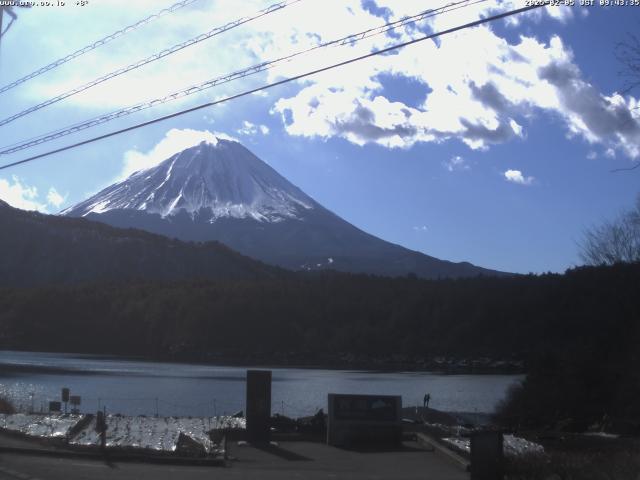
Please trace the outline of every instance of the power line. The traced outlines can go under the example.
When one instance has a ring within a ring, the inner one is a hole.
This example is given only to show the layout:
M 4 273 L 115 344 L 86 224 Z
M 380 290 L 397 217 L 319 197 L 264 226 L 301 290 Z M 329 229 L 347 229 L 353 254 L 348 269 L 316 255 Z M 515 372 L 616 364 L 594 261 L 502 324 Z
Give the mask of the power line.
M 173 46 L 155 54 L 102 76 L 89 82 L 29 108 L 0 121 L 0 126 L 5 125 L 15 120 L 65 99 L 128 72 L 163 58 L 176 52 L 233 29 L 237 27 L 299 2 L 303 0 L 286 0 L 270 6 L 249 17 L 243 17 L 216 28 Z
M 194 94 L 206 89 L 264 71 L 275 67 L 282 63 L 290 61 L 295 57 L 305 54 L 317 49 L 332 46 L 339 46 L 347 44 L 354 44 L 366 38 L 381 34 L 393 29 L 415 23 L 426 18 L 488 1 L 486 0 L 478 0 L 468 3 L 472 0 L 464 0 L 451 3 L 437 9 L 432 9 L 374 28 L 346 36 L 336 40 L 325 42 L 280 58 L 255 65 L 187 88 L 146 102 L 141 103 L 85 121 L 3 147 L 0 154 L 10 154 L 34 146 L 51 141 L 76 132 L 87 129 L 166 102 Z
M 434 16 L 488 1 L 489 0 L 461 0 L 436 9 L 432 9 L 388 23 L 384 25 L 313 46 L 273 60 L 263 62 L 241 70 L 230 73 L 161 97 L 131 106 L 35 137 L 3 147 L 0 154 L 9 154 L 63 137 L 143 110 L 200 92 L 207 89 L 252 75 L 274 68 L 283 63 L 289 62 L 295 58 L 321 48 L 332 46 L 352 45 L 360 41 L 425 19 Z
M 172 13 L 199 0 L 183 0 L 172 5 L 135 23 L 115 32 L 53 62 L 39 69 L 0 88 L 0 94 L 5 92 L 29 80 L 45 73 L 70 61 L 103 45 L 123 35 L 132 31 L 165 15 Z
M 5 165 L 0 166 L 0 170 L 23 164 L 48 156 L 111 137 L 182 115 L 256 93 L 260 91 L 272 88 L 313 75 L 324 72 L 405 47 L 414 44 L 494 21 L 536 9 L 548 5 L 547 2 L 512 10 L 461 25 L 439 32 L 401 43 L 340 62 L 291 77 L 217 100 L 138 124 L 56 149 Z
M 631 171 L 636 169 L 640 167 L 640 163 L 637 164 L 631 167 L 622 168 L 618 168 L 610 170 L 610 173 L 615 173 L 623 171 Z

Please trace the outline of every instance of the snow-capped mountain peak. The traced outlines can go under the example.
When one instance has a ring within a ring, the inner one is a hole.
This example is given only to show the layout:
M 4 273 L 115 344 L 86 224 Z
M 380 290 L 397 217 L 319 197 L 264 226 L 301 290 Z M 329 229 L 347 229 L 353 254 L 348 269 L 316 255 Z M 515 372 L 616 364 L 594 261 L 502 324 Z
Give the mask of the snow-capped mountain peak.
M 62 213 L 69 216 L 82 216 L 121 228 L 137 228 L 180 240 L 201 242 L 218 241 L 247 256 L 275 265 L 296 270 L 316 270 L 329 269 L 383 275 L 406 275 L 410 273 L 429 278 L 471 276 L 496 273 L 465 263 L 450 263 L 382 240 L 359 229 L 316 202 L 236 141 L 218 137 L 175 154 L 157 166 L 137 172 Z
M 239 143 L 225 139 L 216 139 L 216 142 L 207 141 L 176 154 L 154 167 L 136 172 L 126 179 L 107 188 L 83 202 L 62 212 L 63 215 L 86 216 L 92 213 L 100 214 L 112 210 L 138 210 L 169 217 L 181 212 L 207 219 L 212 223 L 223 217 L 250 218 L 262 222 L 277 222 L 287 219 L 299 218 L 304 211 L 315 207 L 315 202 L 298 188 L 293 185 Z

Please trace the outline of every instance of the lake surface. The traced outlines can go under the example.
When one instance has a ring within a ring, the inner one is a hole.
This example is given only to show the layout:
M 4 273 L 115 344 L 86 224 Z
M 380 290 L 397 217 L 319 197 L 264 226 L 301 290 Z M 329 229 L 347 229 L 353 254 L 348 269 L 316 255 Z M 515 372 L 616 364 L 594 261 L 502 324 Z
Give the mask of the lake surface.
M 245 383 L 247 367 L 217 366 L 196 364 L 158 363 L 112 357 L 99 357 L 86 355 L 0 351 L 0 395 L 9 396 L 20 408 L 40 410 L 47 407 L 50 400 L 59 400 L 62 387 L 70 387 L 72 395 L 81 395 L 81 412 L 93 412 L 106 405 L 108 412 L 130 415 L 199 416 L 230 414 L 245 409 Z M 272 397 L 272 412 L 294 417 L 314 414 L 320 407 L 326 409 L 327 393 L 359 393 L 401 395 L 404 406 L 421 405 L 424 394 L 429 392 L 431 396 L 430 407 L 445 411 L 491 413 L 504 396 L 509 386 L 523 379 L 524 375 L 448 375 L 425 372 L 386 372 L 285 368 L 270 368 L 273 372 Z

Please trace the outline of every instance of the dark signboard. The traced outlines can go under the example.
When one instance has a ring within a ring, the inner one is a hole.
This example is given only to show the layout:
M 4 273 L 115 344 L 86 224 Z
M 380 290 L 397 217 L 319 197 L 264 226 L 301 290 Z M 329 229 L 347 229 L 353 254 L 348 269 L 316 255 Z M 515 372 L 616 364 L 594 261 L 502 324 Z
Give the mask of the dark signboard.
M 272 372 L 260 370 L 247 370 L 246 401 L 246 428 L 248 440 L 255 442 L 268 442 L 270 438 L 271 398 L 271 390 Z
M 388 444 L 398 445 L 402 440 L 402 428 L 400 420 L 402 404 L 401 396 L 344 394 L 328 394 L 328 411 L 327 441 L 330 445 L 339 446 L 346 446 L 365 443 Z
M 69 400 L 70 391 L 69 388 L 62 388 L 61 397 L 62 402 L 68 402 Z
M 49 411 L 52 412 L 60 412 L 61 410 L 61 402 L 59 401 L 50 401 L 49 404 Z
M 397 403 L 398 397 L 392 396 L 358 395 L 335 395 L 333 398 L 333 406 L 334 418 L 342 420 L 399 421 L 398 414 Z
M 69 400 L 72 406 L 77 406 L 81 404 L 81 396 L 73 395 L 69 397 Z

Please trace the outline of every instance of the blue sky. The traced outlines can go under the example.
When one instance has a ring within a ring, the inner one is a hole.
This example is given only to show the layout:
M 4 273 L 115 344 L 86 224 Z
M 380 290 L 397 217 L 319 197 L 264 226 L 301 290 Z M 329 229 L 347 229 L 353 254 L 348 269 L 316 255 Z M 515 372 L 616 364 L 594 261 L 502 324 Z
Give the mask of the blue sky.
M 640 156 L 639 92 L 622 93 L 621 65 L 614 56 L 615 45 L 640 26 L 640 8 L 573 7 L 550 8 L 412 46 L 398 52 L 183 116 L 18 167 L 0 171 L 0 197 L 18 207 L 54 213 L 76 203 L 136 169 L 148 167 L 214 132 L 234 137 L 319 202 L 362 229 L 390 241 L 441 258 L 515 272 L 562 271 L 579 263 L 577 246 L 585 228 L 612 217 L 633 203 L 638 191 L 640 171 L 612 174 L 611 169 L 634 166 Z M 145 100 L 156 98 L 217 76 L 311 46 L 445 4 L 410 0 L 304 0 L 0 127 L 0 147 Z M 4 118 L 156 52 L 272 4 L 267 1 L 200 0 L 0 95 L 0 116 Z M 19 16 L 0 45 L 0 85 L 4 85 L 44 65 L 165 7 L 170 1 L 91 0 L 87 6 L 41 7 L 17 11 Z M 521 5 L 515 1 L 490 1 L 434 17 L 414 26 L 371 38 L 354 45 L 325 49 L 267 72 L 201 92 L 47 144 L 0 157 L 3 164 L 331 63 Z

